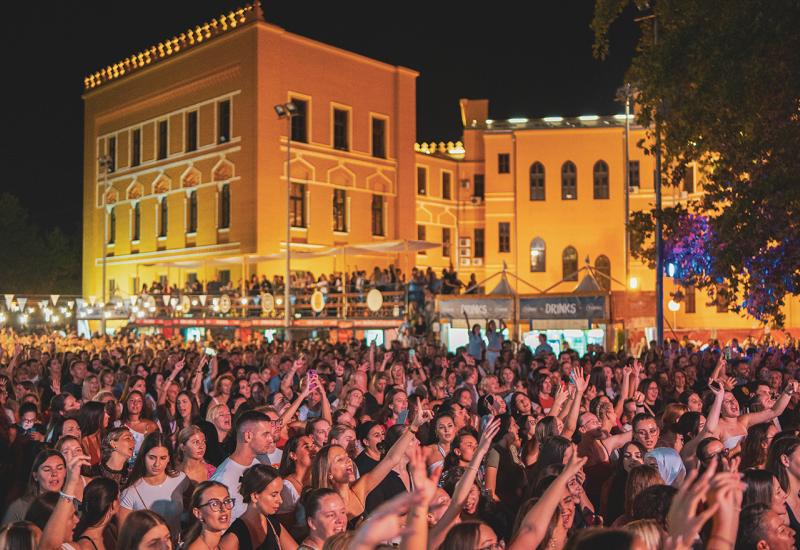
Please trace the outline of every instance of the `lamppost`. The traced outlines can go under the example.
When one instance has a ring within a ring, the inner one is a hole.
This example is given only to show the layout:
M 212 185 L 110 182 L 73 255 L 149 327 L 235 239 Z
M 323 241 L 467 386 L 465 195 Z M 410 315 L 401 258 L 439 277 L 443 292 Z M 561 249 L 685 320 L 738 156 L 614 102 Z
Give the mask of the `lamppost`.
M 292 128 L 292 119 L 297 113 L 297 106 L 291 101 L 286 103 L 275 105 L 274 108 L 278 118 L 287 120 L 287 150 L 286 169 L 287 181 L 286 186 L 287 192 L 286 211 L 287 215 L 286 222 L 286 253 L 285 272 L 284 295 L 284 308 L 285 338 L 287 342 L 291 342 L 291 318 L 290 295 L 291 272 L 290 271 L 291 253 L 290 249 L 291 237 L 291 154 Z
M 107 277 L 107 260 L 108 226 L 107 197 L 109 188 L 108 179 L 108 175 L 113 169 L 113 159 L 108 155 L 101 155 L 98 160 L 103 176 L 103 194 L 101 203 L 102 207 L 104 224 L 103 222 L 104 231 L 102 238 L 102 282 L 101 303 L 103 304 L 101 308 L 101 333 L 104 338 L 106 334 L 106 317 L 105 312 Z

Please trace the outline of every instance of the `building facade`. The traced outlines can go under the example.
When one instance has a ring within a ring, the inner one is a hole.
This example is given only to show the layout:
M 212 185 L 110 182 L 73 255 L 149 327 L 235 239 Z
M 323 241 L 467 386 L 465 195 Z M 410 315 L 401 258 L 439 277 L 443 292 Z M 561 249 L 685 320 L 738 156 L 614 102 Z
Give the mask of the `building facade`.
M 589 267 L 612 297 L 608 326 L 640 331 L 654 325 L 654 272 L 628 256 L 625 240 L 625 116 L 490 120 L 488 100 L 461 100 L 463 135 L 459 143 L 416 144 L 416 73 L 295 35 L 265 21 L 257 3 L 198 26 L 85 78 L 83 291 L 86 297 L 103 295 L 103 258 L 106 254 L 106 294 L 128 296 L 155 281 L 182 286 L 188 279 L 238 281 L 251 274 L 284 273 L 281 259 L 251 264 L 246 258 L 279 255 L 286 247 L 287 199 L 293 251 L 316 251 L 338 246 L 414 238 L 442 245 L 403 261 L 405 267 L 456 268 L 464 282 L 472 274 L 479 282 L 506 268 L 518 294 L 570 293 Z M 759 324 L 708 302 L 702 293 L 684 289 L 678 312 L 665 309 L 669 328 L 706 337 L 714 328 L 760 335 Z M 628 140 L 629 210 L 649 209 L 654 201 L 654 162 L 635 143 L 647 137 L 644 129 L 633 125 Z M 293 260 L 292 269 L 323 273 L 369 269 L 401 258 L 335 257 Z M 664 206 L 702 194 L 702 178 L 692 172 L 681 189 L 664 187 Z M 274 106 L 292 101 L 299 109 L 291 120 L 277 118 Z M 800 327 L 800 305 L 794 300 L 787 307 L 787 325 Z M 287 186 L 287 145 L 291 139 L 291 186 Z M 666 279 L 665 303 L 677 289 Z M 110 157 L 107 173 L 101 167 L 98 158 Z M 545 322 L 527 329 L 551 328 Z M 233 260 L 220 267 L 220 257 Z

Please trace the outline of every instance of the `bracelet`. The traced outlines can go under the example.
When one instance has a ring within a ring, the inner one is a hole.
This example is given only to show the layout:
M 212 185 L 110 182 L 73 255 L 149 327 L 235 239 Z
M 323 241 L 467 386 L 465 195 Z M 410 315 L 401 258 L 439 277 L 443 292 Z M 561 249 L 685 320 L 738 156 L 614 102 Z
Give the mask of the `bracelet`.
M 410 432 L 414 434 L 416 434 L 418 432 L 419 428 L 416 428 L 416 429 L 412 426 L 410 426 L 409 429 Z
M 72 495 L 67 494 L 62 491 L 59 491 L 59 493 L 60 497 L 66 500 L 71 502 L 77 499 L 76 498 L 76 497 Z

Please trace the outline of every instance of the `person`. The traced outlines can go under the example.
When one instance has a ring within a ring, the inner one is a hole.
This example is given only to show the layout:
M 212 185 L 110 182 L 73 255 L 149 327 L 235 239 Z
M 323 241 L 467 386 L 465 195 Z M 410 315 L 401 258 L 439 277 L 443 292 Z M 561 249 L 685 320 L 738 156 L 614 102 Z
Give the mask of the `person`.
M 11 550 L 38 550 L 41 535 L 41 531 L 37 526 L 30 522 L 26 521 L 18 521 L 0 527 L 0 548 Z
M 785 505 L 789 521 L 789 526 L 797 532 L 800 528 L 800 478 L 800 438 L 793 436 L 785 436 L 774 439 L 769 449 L 766 466 L 777 478 L 783 491 L 787 494 Z
M 115 481 L 107 478 L 97 478 L 90 481 L 82 491 L 82 498 L 76 497 L 82 503 L 80 519 L 74 530 L 74 538 L 79 550 L 106 550 L 104 539 L 104 531 L 111 521 L 113 521 L 119 508 L 119 487 Z M 80 488 L 81 484 L 75 484 L 75 489 Z
M 196 484 L 206 481 L 212 476 L 216 469 L 215 467 L 205 462 L 204 457 L 206 449 L 206 444 L 205 435 L 201 429 L 194 425 L 190 425 L 182 429 L 177 435 L 177 447 L 175 455 L 175 462 L 176 470 L 185 473 L 190 480 Z
M 227 487 L 216 481 L 202 481 L 194 490 L 190 502 L 189 508 L 195 520 L 184 538 L 184 550 L 209 550 L 219 548 L 222 536 L 230 526 L 231 522 L 230 512 L 234 505 L 234 501 L 230 496 Z
M 122 493 L 120 500 L 119 518 L 122 523 L 131 512 L 139 510 L 150 510 L 159 514 L 169 526 L 172 533 L 176 538 L 180 530 L 181 516 L 183 512 L 184 495 L 190 490 L 191 484 L 185 473 L 172 470 L 172 454 L 168 436 L 158 432 L 152 432 L 146 436 L 128 479 L 128 486 Z
M 138 390 L 131 390 L 125 400 L 121 420 L 121 427 L 128 428 L 136 443 L 134 450 L 134 457 L 136 457 L 140 449 L 147 434 L 157 431 L 158 427 L 154 421 L 149 418 L 149 410 L 145 405 L 145 401 L 144 394 Z
M 231 436 L 232 416 L 227 405 L 223 403 L 209 405 L 205 421 L 201 422 L 200 425 L 206 436 L 206 453 L 204 457 L 207 462 L 214 466 L 219 466 L 220 464 L 231 451 L 231 444 L 234 440 Z
M 297 548 L 297 544 L 288 532 L 283 528 L 275 515 L 280 507 L 283 481 L 276 469 L 260 463 L 256 463 L 245 471 L 237 492 L 243 496 L 246 509 L 239 517 L 235 519 L 220 541 L 219 550 L 292 550 Z
M 103 403 L 93 401 L 89 401 L 81 406 L 78 416 L 78 420 L 82 436 L 81 442 L 82 446 L 89 456 L 92 465 L 98 464 L 101 460 L 101 451 L 102 441 L 105 431 L 108 427 L 109 420 L 109 416 Z
M 119 535 L 116 550 L 172 550 L 173 546 L 171 533 L 169 527 L 163 518 L 153 511 L 147 510 L 138 510 L 130 514 L 122 524 Z
M 105 436 L 101 448 L 101 462 L 90 468 L 89 472 L 92 477 L 104 477 L 115 480 L 121 488 L 127 486 L 128 478 L 135 448 L 135 440 L 129 429 L 123 427 L 111 429 Z
M 67 464 L 62 454 L 58 451 L 45 449 L 38 453 L 34 459 L 31 468 L 25 494 L 10 504 L 2 520 L 2 525 L 23 520 L 31 504 L 37 496 L 50 491 L 61 491 L 65 480 Z
M 77 543 L 73 542 L 74 532 L 79 523 L 74 489 L 80 485 L 80 471 L 82 467 L 89 465 L 89 457 L 85 455 L 79 455 L 72 458 L 67 465 L 63 490 L 60 489 L 58 493 L 50 492 L 38 496 L 27 513 L 26 518 L 43 528 L 38 550 L 76 550 Z
M 340 495 L 334 489 L 320 488 L 309 492 L 303 499 L 303 503 L 308 530 L 308 534 L 297 550 L 322 550 L 327 540 L 336 534 L 345 532 L 347 528 L 347 514 L 345 504 Z
M 551 345 L 547 341 L 547 335 L 544 333 L 540 333 L 538 336 L 538 342 L 539 342 L 534 351 L 534 355 L 537 357 L 541 357 L 545 355 L 551 355 L 554 353 Z
M 83 455 L 85 451 L 81 446 L 78 438 L 73 436 L 65 435 L 58 440 L 54 448 L 63 455 L 66 462 L 68 463 L 73 456 Z M 91 478 L 81 474 L 81 482 L 76 490 L 76 498 L 81 501 L 83 500 L 83 492 L 85 488 L 91 480 Z
M 355 461 L 359 474 L 363 475 L 369 472 L 380 462 L 381 456 L 381 446 L 385 438 L 386 430 L 379 422 L 370 420 L 359 425 L 356 432 L 357 437 L 364 450 L 356 457 Z
M 761 411 L 741 414 L 738 402 L 733 393 L 727 392 L 723 400 L 721 415 L 719 423 L 719 437 L 726 449 L 736 448 L 746 436 L 748 428 L 753 425 L 765 422 L 769 422 L 783 414 L 793 395 L 798 389 L 798 381 L 790 380 L 779 397 L 771 407 Z
M 780 516 L 773 511 L 769 506 L 762 504 L 752 504 L 742 509 L 739 518 L 739 522 L 736 540 L 736 550 L 744 550 L 748 549 L 759 550 L 788 550 L 796 547 L 796 533 L 794 529 L 784 523 Z
M 311 465 L 318 449 L 311 436 L 303 435 L 290 439 L 285 446 L 279 471 L 283 480 L 282 503 L 278 514 L 293 514 L 304 488 L 310 485 L 311 477 Z
M 237 419 L 235 431 L 236 437 L 236 447 L 233 453 L 220 464 L 210 479 L 219 482 L 228 487 L 232 498 L 236 499 L 231 518 L 235 520 L 245 512 L 247 504 L 244 500 L 243 495 L 238 492 L 240 478 L 249 467 L 260 463 L 256 456 L 266 452 L 273 437 L 269 419 L 264 413 L 256 411 L 247 411 Z
M 456 435 L 455 422 L 451 413 L 443 413 L 438 415 L 434 420 L 434 425 L 436 437 L 436 441 L 432 444 L 424 447 L 423 450 L 430 475 L 436 475 L 436 478 L 440 474 L 445 458 L 450 451 L 451 445 Z
M 503 328 L 505 328 L 501 320 L 501 326 L 499 330 L 494 320 L 491 320 L 487 323 L 486 336 L 488 343 L 486 347 L 486 360 L 489 366 L 489 368 L 493 373 L 495 366 L 495 364 L 502 351 L 504 339 L 502 332 Z
M 623 514 L 624 508 L 624 493 L 629 473 L 634 466 L 643 464 L 644 458 L 647 452 L 643 445 L 637 441 L 629 441 L 621 447 L 619 460 L 617 462 L 614 473 L 604 484 L 601 492 L 600 513 L 607 525 L 611 525 L 615 520 Z

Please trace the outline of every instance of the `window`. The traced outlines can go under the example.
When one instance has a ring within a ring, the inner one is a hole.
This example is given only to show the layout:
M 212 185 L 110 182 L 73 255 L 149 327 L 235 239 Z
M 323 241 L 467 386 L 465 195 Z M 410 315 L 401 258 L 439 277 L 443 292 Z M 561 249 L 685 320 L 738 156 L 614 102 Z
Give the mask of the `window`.
M 609 199 L 609 172 L 607 163 L 603 160 L 599 160 L 594 164 L 593 175 L 593 183 L 594 199 Z
M 347 232 L 347 227 L 346 196 L 346 191 L 342 189 L 334 189 L 333 196 L 333 211 L 334 231 L 339 232 Z
M 545 200 L 545 170 L 543 164 L 537 161 L 530 166 L 530 201 L 541 201 Z
M 158 131 L 157 156 L 158 160 L 167 158 L 168 150 L 168 120 L 163 120 L 158 122 Z
M 349 112 L 346 110 L 338 109 L 334 109 L 333 140 L 333 146 L 335 149 L 347 151 L 349 149 L 348 142 L 348 134 Z
M 291 118 L 291 141 L 308 142 L 307 133 L 307 101 L 292 98 L 291 101 L 296 107 L 296 112 Z
M 383 197 L 380 195 L 372 195 L 372 235 L 377 236 L 384 236 L 384 218 Z
M 498 227 L 498 253 L 506 253 L 510 252 L 510 222 L 499 222 Z
M 595 261 L 595 273 L 597 282 L 604 291 L 609 291 L 611 286 L 611 267 L 610 260 L 604 255 L 599 255 Z
M 191 111 L 186 114 L 186 137 L 185 135 L 186 152 L 189 152 L 197 150 L 198 138 L 198 111 Z
M 577 250 L 571 246 L 567 246 L 562 253 L 562 280 L 567 281 L 578 281 L 578 257 Z
M 452 179 L 452 174 L 446 171 L 442 171 L 442 199 L 452 199 L 451 183 Z
M 442 256 L 448 259 L 451 255 L 451 228 L 442 228 Z
M 108 244 L 114 244 L 116 239 L 116 207 L 112 207 L 109 211 L 108 216 Z
M 372 118 L 372 156 L 380 158 L 386 158 L 386 122 L 384 119 L 376 118 Z
M 482 174 L 474 174 L 474 185 L 473 196 L 478 197 L 482 199 L 484 198 L 485 190 L 485 176 Z
M 116 167 L 116 137 L 111 136 L 108 140 L 108 155 L 109 159 L 108 172 L 114 172 Z
M 544 272 L 546 265 L 546 246 L 544 240 L 539 237 L 535 237 L 530 244 L 530 272 Z
M 570 161 L 566 161 L 562 166 L 562 200 L 577 200 L 577 173 L 575 164 Z
M 231 210 L 230 193 L 230 185 L 226 183 L 221 186 L 219 198 L 219 229 L 225 229 L 230 227 L 230 214 Z
M 505 174 L 510 173 L 510 155 L 507 153 L 498 153 L 498 174 Z
M 640 187 L 640 168 L 639 161 L 628 161 L 628 184 L 631 191 L 637 191 Z
M 192 191 L 189 196 L 188 227 L 188 233 L 196 233 L 197 229 L 198 208 L 197 197 L 197 191 Z
M 417 239 L 421 241 L 425 241 L 426 239 L 426 227 L 423 225 L 418 225 L 417 228 Z M 419 252 L 419 254 L 424 255 L 428 254 L 424 250 Z
M 132 141 L 131 166 L 139 166 L 141 162 L 141 129 L 134 129 L 132 133 Z
M 694 170 L 693 166 L 686 166 L 684 169 L 684 191 L 688 194 L 693 194 L 695 191 L 695 183 Z
M 476 228 L 474 231 L 474 243 L 473 258 L 484 258 L 485 252 L 484 253 L 485 243 L 485 229 L 481 228 Z
M 141 214 L 140 203 L 137 202 L 133 207 L 133 211 L 132 230 L 132 241 L 140 241 L 141 219 Z
M 683 289 L 685 296 L 685 313 L 696 313 L 696 303 L 695 286 L 688 286 Z
M 423 167 L 417 167 L 417 191 L 419 195 L 427 195 L 427 170 Z
M 168 206 L 167 197 L 161 197 L 159 205 L 159 237 L 166 237 L 168 229 Z
M 718 290 L 715 299 L 716 311 L 719 313 L 727 313 L 729 309 L 729 300 L 723 295 Z
M 108 283 L 109 293 L 110 296 L 114 296 L 117 290 L 117 286 L 116 281 L 115 279 L 108 279 Z
M 290 221 L 291 227 L 304 228 L 306 227 L 305 207 L 305 184 L 291 183 L 290 208 Z
M 231 104 L 230 100 L 220 101 L 218 105 L 218 143 L 225 143 L 230 141 L 230 131 L 231 121 L 230 116 L 231 108 Z

